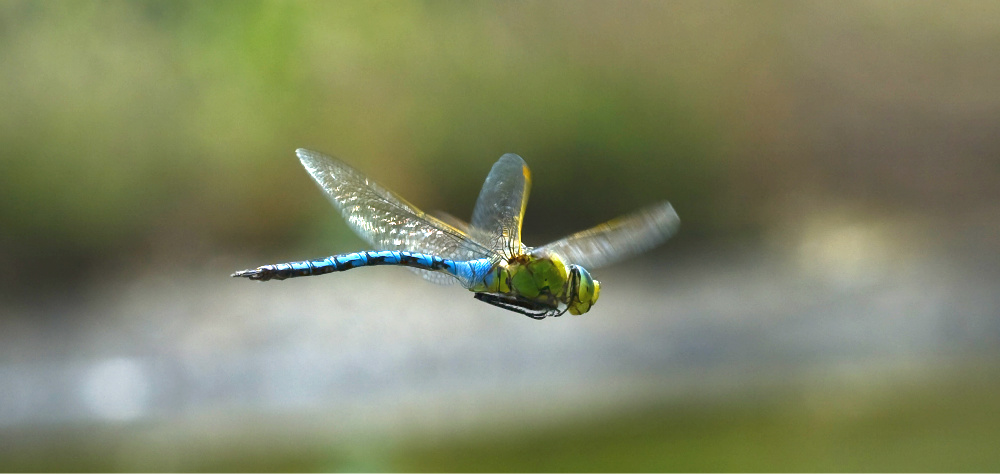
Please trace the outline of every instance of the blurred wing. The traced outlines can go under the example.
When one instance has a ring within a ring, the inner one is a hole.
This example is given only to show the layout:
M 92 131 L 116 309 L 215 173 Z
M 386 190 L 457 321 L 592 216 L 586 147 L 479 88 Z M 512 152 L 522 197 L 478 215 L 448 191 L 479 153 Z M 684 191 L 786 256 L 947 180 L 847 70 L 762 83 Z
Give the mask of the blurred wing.
M 394 193 L 379 185 L 345 163 L 320 153 L 299 148 L 296 153 L 303 165 L 358 236 L 375 246 L 375 250 L 403 250 L 425 253 L 451 259 L 465 260 L 467 255 L 474 255 L 480 258 L 499 257 L 485 247 L 474 242 L 463 232 L 448 224 L 421 211 Z M 420 274 L 437 283 L 450 282 L 453 278 L 425 271 Z
M 679 228 L 680 220 L 670 203 L 665 202 L 647 207 L 538 248 L 536 252 L 551 251 L 564 258 L 567 264 L 571 263 L 580 265 L 588 269 L 597 268 L 638 254 L 653 248 L 670 238 Z
M 493 166 L 478 197 L 472 218 L 470 233 L 475 240 L 489 248 L 494 252 L 510 257 L 523 253 L 520 237 L 522 220 L 530 188 L 530 170 L 522 158 L 515 154 L 508 153 L 502 156 Z
M 467 234 L 470 233 L 470 224 L 447 212 L 438 210 L 439 211 L 433 211 L 433 216 L 446 223 Z

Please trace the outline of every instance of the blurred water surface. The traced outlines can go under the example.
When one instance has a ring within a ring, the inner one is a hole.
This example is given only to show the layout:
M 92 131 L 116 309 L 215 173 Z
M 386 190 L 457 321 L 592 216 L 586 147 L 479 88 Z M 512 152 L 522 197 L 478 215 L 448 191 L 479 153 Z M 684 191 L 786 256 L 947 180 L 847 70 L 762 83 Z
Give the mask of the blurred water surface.
M 805 2 L 569 2 L 481 3 L 152 2 L 2 3 L 0 12 L 0 322 L 0 468 L 7 470 L 467 470 L 997 470 L 1000 345 L 1000 129 L 998 7 L 991 3 Z M 227 277 L 234 269 L 363 249 L 293 158 L 298 146 L 334 153 L 425 209 L 468 215 L 490 165 L 504 152 L 520 153 L 532 167 L 534 184 L 525 222 L 526 243 L 535 246 L 657 200 L 670 199 L 684 222 L 678 237 L 650 254 L 592 273 L 603 282 L 601 299 L 590 314 L 538 322 L 479 303 L 461 288 L 432 286 L 402 269 L 382 268 L 260 285 Z

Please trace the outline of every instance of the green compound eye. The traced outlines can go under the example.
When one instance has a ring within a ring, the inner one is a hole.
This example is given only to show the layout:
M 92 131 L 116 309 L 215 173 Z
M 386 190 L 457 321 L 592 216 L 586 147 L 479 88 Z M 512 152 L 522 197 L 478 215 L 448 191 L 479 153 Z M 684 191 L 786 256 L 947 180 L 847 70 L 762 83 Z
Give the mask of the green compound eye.
M 600 285 L 599 281 L 593 279 L 587 270 L 577 265 L 571 265 L 570 275 L 567 284 L 569 286 L 568 293 L 568 311 L 574 315 L 580 315 L 588 312 L 598 299 L 600 291 Z

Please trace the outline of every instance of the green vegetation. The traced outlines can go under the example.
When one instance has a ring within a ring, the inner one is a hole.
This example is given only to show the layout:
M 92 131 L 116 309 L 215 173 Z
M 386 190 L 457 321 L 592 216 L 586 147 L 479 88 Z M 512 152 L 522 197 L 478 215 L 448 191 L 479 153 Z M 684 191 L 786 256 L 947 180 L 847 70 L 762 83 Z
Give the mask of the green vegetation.
M 819 406 L 793 394 L 775 394 L 738 401 L 696 402 L 637 408 L 617 416 L 584 416 L 567 423 L 537 430 L 483 435 L 437 444 L 406 448 L 397 458 L 399 471 L 798 471 L 992 471 L 1000 467 L 1000 453 L 995 448 L 1000 442 L 1000 399 L 995 396 L 1000 385 L 995 377 L 988 381 L 976 378 L 958 381 L 954 385 L 927 387 L 894 387 L 877 401 L 828 399 L 831 406 Z M 862 403 L 863 409 L 836 410 Z
M 676 84 L 695 80 L 664 68 L 658 51 L 640 51 L 623 63 L 616 50 L 598 50 L 566 37 L 605 18 L 600 11 L 583 12 L 579 20 L 553 25 L 563 9 L 539 3 L 517 11 L 503 3 L 289 2 L 149 2 L 6 2 L 0 9 L 0 53 L 4 58 L 0 82 L 0 212 L 7 244 L 21 249 L 7 257 L 31 269 L 40 260 L 73 261 L 80 270 L 105 258 L 173 251 L 193 260 L 231 246 L 238 236 L 241 248 L 259 248 L 322 238 L 330 250 L 328 226 L 339 236 L 339 224 L 316 223 L 328 210 L 294 160 L 294 148 L 309 147 L 340 156 L 427 209 L 444 208 L 457 215 L 467 216 L 489 167 L 504 152 L 518 152 L 534 167 L 537 184 L 528 221 L 549 223 L 543 232 L 566 233 L 665 197 L 683 205 L 693 220 L 720 194 L 708 191 L 724 179 L 718 164 L 719 120 Z M 576 202 L 579 186 L 586 186 L 585 202 Z
M 28 273 L 44 262 L 62 263 L 64 278 L 79 278 L 108 257 L 198 261 L 239 245 L 239 253 L 297 245 L 329 251 L 350 248 L 354 241 L 329 211 L 296 164 L 292 150 L 305 146 L 344 158 L 424 208 L 467 217 L 489 165 L 504 152 L 517 152 L 533 167 L 536 185 L 526 221 L 528 243 L 566 234 L 659 199 L 670 198 L 686 223 L 674 245 L 711 238 L 752 237 L 790 196 L 855 196 L 876 201 L 914 203 L 915 194 L 953 210 L 943 199 L 995 190 L 993 174 L 955 163 L 948 153 L 925 157 L 920 173 L 900 175 L 894 160 L 913 157 L 913 149 L 868 152 L 879 144 L 850 140 L 852 129 L 919 148 L 925 130 L 979 130 L 966 122 L 933 122 L 991 105 L 995 80 L 987 60 L 998 35 L 983 4 L 923 5 L 851 4 L 833 14 L 831 6 L 774 3 L 630 2 L 628 6 L 571 2 L 454 2 L 110 1 L 52 2 L 7 1 L 0 7 L 0 216 L 5 262 Z M 982 137 L 975 135 L 948 138 L 975 151 Z M 898 121 L 886 111 L 908 116 L 912 107 L 926 120 Z M 891 97 L 892 107 L 868 103 L 870 97 Z M 943 172 L 961 173 L 943 185 L 937 177 Z M 26 274 L 3 287 L 30 282 L 36 275 Z M 837 41 L 858 36 L 861 46 Z M 829 130 L 846 130 L 846 137 L 835 138 Z

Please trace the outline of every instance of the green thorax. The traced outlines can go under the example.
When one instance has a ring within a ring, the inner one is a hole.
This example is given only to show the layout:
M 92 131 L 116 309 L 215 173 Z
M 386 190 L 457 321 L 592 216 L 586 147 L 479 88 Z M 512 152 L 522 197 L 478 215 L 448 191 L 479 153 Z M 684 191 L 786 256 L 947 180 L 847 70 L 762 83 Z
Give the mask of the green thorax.
M 593 280 L 586 270 L 576 265 L 566 265 L 561 258 L 553 253 L 538 254 L 529 253 L 518 255 L 497 265 L 486 279 L 483 286 L 474 290 L 507 295 L 545 305 L 553 308 L 564 307 L 572 314 L 576 315 L 586 313 L 599 297 L 599 282 Z

